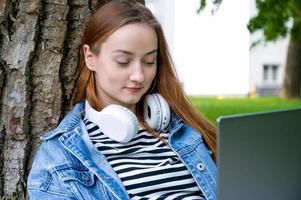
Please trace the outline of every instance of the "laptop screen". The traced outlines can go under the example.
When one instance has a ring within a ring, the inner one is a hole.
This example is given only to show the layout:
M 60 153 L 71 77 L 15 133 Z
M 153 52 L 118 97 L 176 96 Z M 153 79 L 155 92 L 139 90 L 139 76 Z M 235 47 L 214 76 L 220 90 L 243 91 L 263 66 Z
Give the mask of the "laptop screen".
M 217 161 L 218 169 L 218 193 L 217 195 L 219 200 L 252 200 L 265 200 L 269 199 L 278 200 L 288 199 L 293 200 L 301 200 L 301 109 L 286 110 L 262 113 L 221 117 L 217 120 L 218 128 L 218 157 Z

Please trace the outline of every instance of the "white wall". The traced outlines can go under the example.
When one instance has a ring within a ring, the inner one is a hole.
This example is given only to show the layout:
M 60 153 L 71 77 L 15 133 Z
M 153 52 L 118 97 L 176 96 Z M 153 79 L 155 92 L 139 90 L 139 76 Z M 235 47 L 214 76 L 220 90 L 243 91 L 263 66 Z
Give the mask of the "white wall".
M 175 0 L 146 0 L 146 5 L 153 13 L 156 17 L 160 23 L 162 25 L 165 36 L 166 36 L 167 42 L 171 51 L 173 51 L 174 39 L 174 35 L 175 29 L 174 31 L 175 21 L 174 11 L 175 9 Z
M 249 16 L 249 0 L 240 0 L 224 1 L 216 14 L 212 17 L 210 7 L 199 15 L 195 14 L 198 7 L 199 0 L 192 0 L 186 1 L 174 0 L 174 34 L 167 34 L 167 37 L 172 36 L 173 45 L 172 52 L 179 75 L 184 83 L 184 88 L 187 93 L 191 95 L 246 95 L 249 91 L 249 35 L 246 26 Z M 158 16 L 167 15 L 171 12 L 172 6 L 167 6 L 167 10 L 161 11 L 161 14 L 155 13 Z M 163 28 L 166 29 L 169 22 L 163 23 Z M 160 2 L 166 2 L 166 6 L 169 0 L 160 0 Z

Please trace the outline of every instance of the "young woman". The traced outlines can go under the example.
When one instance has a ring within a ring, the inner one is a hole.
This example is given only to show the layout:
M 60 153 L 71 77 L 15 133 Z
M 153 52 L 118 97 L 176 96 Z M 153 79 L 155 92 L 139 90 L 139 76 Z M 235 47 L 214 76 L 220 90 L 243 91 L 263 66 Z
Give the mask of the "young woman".
M 74 108 L 61 122 L 57 128 L 46 134 L 34 160 L 28 179 L 28 192 L 31 199 L 121 199 L 216 199 L 216 166 L 214 161 L 216 156 L 216 137 L 214 127 L 207 122 L 189 102 L 184 93 L 173 67 L 161 26 L 148 9 L 135 1 L 121 1 L 113 0 L 101 7 L 93 14 L 84 31 L 80 62 L 80 72 L 74 102 Z

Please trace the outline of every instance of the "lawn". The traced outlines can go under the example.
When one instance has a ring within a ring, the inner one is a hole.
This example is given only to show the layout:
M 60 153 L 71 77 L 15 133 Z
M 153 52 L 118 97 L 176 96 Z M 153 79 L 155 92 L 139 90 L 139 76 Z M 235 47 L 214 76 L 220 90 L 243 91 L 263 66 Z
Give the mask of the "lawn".
M 219 116 L 224 115 L 238 114 L 245 113 L 251 113 L 263 111 L 270 111 L 286 109 L 295 108 L 301 108 L 301 100 L 296 99 L 290 100 L 285 100 L 278 97 L 271 97 L 249 98 L 221 98 L 223 99 L 215 98 L 191 97 L 190 98 L 191 102 L 196 106 L 198 110 L 204 114 L 212 123 L 216 124 L 216 120 Z

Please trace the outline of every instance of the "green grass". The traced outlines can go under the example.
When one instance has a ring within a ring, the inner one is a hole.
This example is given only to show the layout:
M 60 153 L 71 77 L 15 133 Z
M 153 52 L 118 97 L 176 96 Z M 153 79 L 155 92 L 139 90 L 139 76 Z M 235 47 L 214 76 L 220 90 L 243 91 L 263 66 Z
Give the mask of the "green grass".
M 212 123 L 216 124 L 216 120 L 219 116 L 224 115 L 228 115 L 246 113 L 251 113 L 263 111 L 270 111 L 286 109 L 295 108 L 301 108 L 301 100 L 299 99 L 285 100 L 278 97 L 272 97 L 250 98 L 225 98 L 221 99 L 215 98 L 190 97 L 190 99 L 200 112 L 204 114 Z

